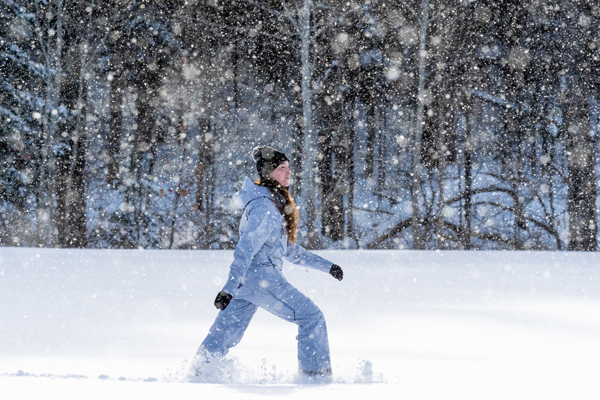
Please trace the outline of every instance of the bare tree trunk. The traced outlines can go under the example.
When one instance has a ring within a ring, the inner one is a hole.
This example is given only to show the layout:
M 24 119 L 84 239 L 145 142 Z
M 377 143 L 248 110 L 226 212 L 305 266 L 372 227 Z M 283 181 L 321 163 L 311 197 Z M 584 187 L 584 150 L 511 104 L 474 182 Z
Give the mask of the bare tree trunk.
M 214 189 L 214 185 L 211 181 L 213 172 L 212 167 L 213 140 L 211 120 L 209 115 L 205 115 L 199 120 L 199 124 L 201 133 L 198 148 L 199 152 L 198 157 L 198 162 L 195 170 L 196 182 L 196 202 L 199 212 L 204 213 L 204 223 L 201 225 L 199 233 L 199 247 L 204 249 L 208 248 L 213 233 L 212 220 L 212 198 Z
M 429 21 L 429 0 L 421 0 L 420 34 L 419 36 L 418 73 L 417 104 L 413 146 L 412 184 L 411 197 L 413 214 L 412 219 L 413 245 L 413 249 L 425 249 L 425 233 L 423 227 L 423 218 L 420 211 L 421 179 L 422 167 L 421 159 L 422 137 L 423 133 L 424 111 L 425 83 L 426 76 L 425 66 L 427 55 L 427 32 Z
M 206 199 L 207 194 L 206 191 L 206 184 L 208 169 L 210 165 L 210 154 L 212 138 L 211 135 L 211 122 L 209 117 L 205 116 L 199 119 L 200 138 L 198 146 L 198 162 L 195 170 L 196 182 L 196 203 L 198 208 L 201 212 L 205 212 L 207 208 Z
M 441 103 L 441 113 L 443 117 L 440 126 L 440 130 L 436 138 L 435 146 L 437 157 L 438 183 L 438 197 L 436 227 L 436 237 L 437 243 L 436 247 L 440 249 L 444 248 L 445 242 L 445 226 L 444 221 L 445 217 L 444 213 L 445 203 L 445 194 L 446 160 L 447 160 L 446 153 L 448 150 L 447 142 L 448 132 L 452 128 L 449 120 L 451 107 L 448 100 L 444 97 Z M 441 91 L 442 95 L 449 92 L 447 87 Z
M 302 182 L 303 161 L 302 150 L 303 136 L 304 134 L 302 120 L 302 96 L 300 92 L 296 91 L 294 93 L 294 105 L 293 109 L 295 113 L 292 129 L 293 138 L 292 139 L 292 143 L 291 166 L 293 177 L 292 193 L 294 197 L 300 196 L 303 187 Z
M 56 167 L 55 178 L 57 190 L 56 195 L 56 205 L 55 220 L 57 231 L 57 238 L 58 246 L 63 247 L 70 247 L 67 236 L 69 231 L 68 222 L 68 200 L 70 192 L 69 182 L 69 174 L 71 158 L 71 150 L 63 149 L 56 155 Z M 65 125 L 61 129 L 68 129 Z
M 70 234 L 70 240 L 73 247 L 84 248 L 88 247 L 87 226 L 87 213 L 85 189 L 87 145 L 87 114 L 88 94 L 87 79 L 86 77 L 90 63 L 89 56 L 90 31 L 92 23 L 92 14 L 89 13 L 86 36 L 79 46 L 77 53 L 80 58 L 79 63 L 80 63 L 78 83 L 78 92 L 76 108 L 78 110 L 75 127 L 75 133 L 73 150 L 74 152 L 70 173 L 73 193 L 69 213 L 69 224 L 72 228 Z M 90 3 L 92 10 L 94 7 L 94 0 Z M 80 21 L 82 31 L 83 29 L 83 22 Z
M 347 182 L 348 188 L 347 193 L 348 199 L 346 236 L 355 240 L 358 245 L 358 241 L 354 229 L 353 217 L 354 203 L 354 194 L 356 178 L 355 173 L 354 153 L 356 133 L 355 132 L 355 107 L 356 97 L 354 93 L 350 93 L 350 96 L 348 100 L 348 116 L 347 131 L 344 143 L 345 155 L 345 163 L 347 174 Z
M 549 172 L 545 165 L 542 168 L 542 173 L 547 176 L 548 192 L 549 214 L 548 222 L 552 227 L 555 232 L 555 236 L 557 245 L 557 250 L 563 250 L 562 242 L 558 233 L 557 226 L 555 206 L 555 202 L 554 193 L 555 195 L 554 181 L 552 178 L 552 173 Z M 553 142 L 552 145 L 548 145 L 545 154 L 549 159 L 549 163 L 553 163 L 555 156 L 555 148 Z
M 86 133 L 85 128 L 87 109 L 87 86 L 85 75 L 87 64 L 89 32 L 89 27 L 82 41 L 78 35 L 83 29 L 84 21 L 79 19 L 77 23 L 71 23 L 69 33 L 65 35 L 65 53 L 62 59 L 65 75 L 60 88 L 60 103 L 71 111 L 71 119 L 60 125 L 63 145 L 57 157 L 57 169 L 56 180 L 58 184 L 56 196 L 57 212 L 58 244 L 62 247 L 87 247 L 87 221 L 85 197 L 85 178 Z M 73 8 L 69 10 L 73 19 L 80 15 L 81 9 Z
M 569 250 L 580 251 L 597 251 L 597 244 L 596 178 L 594 170 L 595 156 L 594 147 L 590 136 L 589 111 L 589 103 L 582 93 L 583 89 L 579 86 L 576 77 L 569 77 L 567 82 L 568 92 L 565 107 L 566 145 L 568 169 L 568 202 L 567 206 L 569 217 Z
M 436 235 L 435 235 L 437 243 L 436 246 L 438 250 L 444 248 L 445 240 L 444 230 L 445 230 L 444 224 L 445 192 L 445 180 L 446 156 L 445 154 L 446 150 L 443 138 L 443 129 L 436 139 L 437 139 L 436 147 L 438 156 L 437 171 L 438 169 L 438 199 L 437 208 L 438 210 L 436 222 Z
M 178 116 L 177 121 L 177 128 L 178 142 L 181 152 L 179 162 L 179 167 L 177 175 L 178 180 L 177 183 L 177 188 L 174 194 L 174 201 L 173 208 L 171 212 L 171 218 L 168 249 L 172 249 L 174 242 L 175 229 L 178 209 L 180 200 L 183 194 L 184 189 L 183 186 L 183 173 L 187 149 L 184 145 L 184 137 L 183 135 L 185 131 L 183 117 L 183 98 L 180 97 L 179 107 L 177 111 Z
M 198 235 L 199 241 L 199 247 L 205 249 L 209 247 L 213 235 L 212 208 L 212 201 L 214 194 L 214 185 L 212 181 L 214 173 L 213 169 L 215 141 L 214 133 L 215 131 L 213 115 L 216 86 L 218 81 L 217 77 L 218 69 L 215 64 L 216 56 L 214 49 L 207 42 L 200 50 L 203 73 L 201 84 L 201 91 L 202 111 L 198 118 L 198 125 L 200 132 L 198 147 L 198 161 L 194 172 L 196 187 L 195 197 L 198 210 L 203 218 L 203 222 L 199 227 Z
M 365 170 L 365 174 L 367 178 L 373 178 L 375 159 L 376 133 L 376 110 L 373 92 L 374 88 L 368 88 L 369 95 L 365 98 L 367 132 L 366 141 Z
M 152 67 L 148 65 L 143 65 L 140 78 L 135 88 L 137 95 L 136 105 L 137 111 L 136 121 L 137 126 L 132 145 L 130 170 L 134 183 L 129 189 L 127 195 L 127 202 L 136 204 L 134 210 L 135 228 L 138 246 L 142 244 L 145 228 L 148 222 L 147 214 L 149 199 L 147 180 L 152 171 L 156 154 L 156 147 L 158 138 L 156 126 L 158 93 L 161 83 L 161 69 Z
M 78 136 L 78 140 L 77 144 L 78 148 L 74 162 L 72 178 L 73 200 L 71 204 L 69 215 L 69 225 L 73 227 L 70 240 L 73 247 L 86 248 L 88 243 L 87 236 L 87 225 L 85 185 L 85 161 L 87 150 L 87 136 L 83 130 Z
M 302 155 L 303 159 L 302 174 L 302 180 L 304 199 L 304 209 L 306 210 L 307 224 L 307 239 L 308 247 L 313 249 L 320 247 L 319 235 L 316 227 L 317 211 L 314 203 L 315 193 L 315 155 L 316 151 L 315 144 L 315 134 L 313 124 L 312 101 L 312 76 L 313 66 L 310 58 L 311 28 L 312 0 L 304 0 L 302 8 L 300 12 L 300 35 L 301 43 L 300 47 L 301 57 L 301 84 L 303 108 L 303 148 Z
M 464 181 L 465 187 L 464 191 L 465 195 L 464 214 L 464 219 L 465 223 L 462 240 L 464 248 L 467 250 L 471 249 L 472 216 L 472 155 L 473 151 L 472 140 L 472 132 L 474 115 L 473 104 L 473 97 L 470 92 L 466 94 L 468 98 L 467 114 L 465 116 L 466 121 L 465 132 L 464 166 Z
M 333 177 L 333 168 L 332 151 L 333 141 L 330 123 L 323 121 L 318 134 L 318 153 L 317 157 L 318 169 L 318 190 L 323 198 L 323 202 L 321 212 L 321 218 L 322 222 L 321 233 L 328 238 L 334 222 L 331 218 L 329 199 L 331 193 L 334 186 Z M 322 111 L 327 107 L 324 103 L 319 107 Z
M 458 108 L 457 99 L 458 85 L 454 79 L 459 73 L 460 64 L 456 65 L 448 62 L 455 54 L 455 50 L 464 40 L 462 33 L 466 27 L 459 22 L 459 13 L 451 13 L 437 20 L 435 24 L 435 35 L 441 39 L 435 49 L 435 53 L 432 57 L 430 63 L 435 66 L 434 87 L 432 88 L 435 100 L 439 108 L 433 112 L 438 122 L 437 127 L 438 131 L 433 142 L 434 151 L 432 164 L 437 167 L 437 185 L 438 189 L 437 208 L 435 227 L 436 248 L 441 249 L 446 247 L 446 239 L 450 237 L 445 234 L 447 229 L 445 221 L 446 215 L 445 186 L 447 165 L 453 158 L 453 154 L 456 150 L 456 114 L 452 111 Z
M 335 184 L 328 198 L 331 221 L 332 221 L 330 233 L 330 238 L 335 241 L 344 239 L 345 213 L 344 201 L 343 197 L 348 191 L 347 184 L 344 180 L 347 169 L 347 159 L 348 157 L 347 150 L 344 144 L 343 133 L 342 129 L 339 129 L 335 138 L 336 142 L 333 153 L 335 162 L 334 169 L 333 180 Z
M 378 149 L 376 160 L 377 168 L 377 185 L 376 185 L 378 193 L 380 193 L 386 189 L 386 177 L 387 155 L 386 149 L 388 144 L 386 142 L 387 135 L 386 134 L 386 125 L 385 120 L 387 113 L 386 108 L 378 105 L 378 116 L 377 120 L 378 142 L 377 141 Z M 381 196 L 378 196 L 378 207 L 382 201 Z
M 156 128 L 156 104 L 160 82 L 160 78 L 155 72 L 147 71 L 140 80 L 140 84 L 136 86 L 137 98 L 137 130 L 134 137 L 131 165 L 131 170 L 134 175 L 143 168 L 141 164 L 143 155 L 151 150 L 152 142 L 156 140 L 155 134 Z
M 578 251 L 597 251 L 597 241 L 596 176 L 595 172 L 596 154 L 590 132 L 590 105 L 589 101 L 590 91 L 598 82 L 593 68 L 585 67 L 595 63 L 592 59 L 593 29 L 582 28 L 580 20 L 574 16 L 590 13 L 592 4 L 581 4 L 577 2 L 562 0 L 560 6 L 565 19 L 564 27 L 565 35 L 562 43 L 564 52 L 562 69 L 566 72 L 563 78 L 564 89 L 561 94 L 563 105 L 563 117 L 565 129 L 568 171 L 567 184 L 568 191 L 567 208 L 569 216 L 569 238 L 568 249 Z
M 319 186 L 323 200 L 321 217 L 322 221 L 322 235 L 326 236 L 335 241 L 342 239 L 344 234 L 343 195 L 341 191 L 343 187 L 342 177 L 339 163 L 341 155 L 345 155 L 338 150 L 342 146 L 340 142 L 342 135 L 342 109 L 343 105 L 341 91 L 341 72 L 336 64 L 332 64 L 327 78 L 318 96 L 321 120 L 318 141 Z
M 302 187 L 302 183 L 301 179 L 302 173 L 302 138 L 303 134 L 301 124 L 299 121 L 293 125 L 292 129 L 292 133 L 294 138 L 292 141 L 292 150 L 291 159 L 293 184 L 291 186 L 293 196 L 297 197 L 301 195 Z
M 234 103 L 236 111 L 239 109 L 239 58 L 240 60 L 238 47 L 239 47 L 238 41 L 234 41 L 233 44 L 232 65 L 233 71 L 233 75 Z
M 37 14 L 36 21 L 45 21 L 45 26 L 36 26 L 40 37 L 50 29 L 55 31 L 55 35 L 47 40 L 45 48 L 45 63 L 48 70 L 54 70 L 54 75 L 48 75 L 46 83 L 44 108 L 41 116 L 42 122 L 41 163 L 39 174 L 39 191 L 37 195 L 37 229 L 38 243 L 47 246 L 54 244 L 54 228 L 55 220 L 54 197 L 56 193 L 56 179 L 52 179 L 56 171 L 56 161 L 54 155 L 54 149 L 58 116 L 57 111 L 59 103 L 59 95 L 63 76 L 62 63 L 64 32 L 63 26 L 64 10 L 64 0 L 57 0 L 56 10 L 52 10 L 52 3 L 45 4 L 36 0 L 35 5 Z M 55 14 L 55 25 L 49 26 L 50 19 L 45 16 Z M 51 42 L 55 36 L 55 44 Z
M 515 141 L 514 156 L 515 154 L 514 165 L 514 170 L 511 179 L 511 186 L 513 190 L 514 196 L 513 196 L 515 219 L 514 235 L 515 247 L 518 250 L 522 250 L 525 248 L 522 238 L 522 231 L 527 229 L 526 221 L 524 213 L 524 198 L 520 194 L 520 187 L 524 181 L 523 174 L 523 140 L 525 139 L 523 134 L 524 124 L 523 112 L 519 110 L 516 117 L 516 123 L 512 131 L 512 136 Z
M 107 183 L 114 185 L 119 176 L 119 165 L 118 158 L 120 150 L 120 145 L 122 133 L 123 107 L 123 102 L 125 87 L 125 80 L 122 62 L 122 50 L 120 44 L 118 43 L 111 47 L 113 51 L 111 62 L 111 69 L 109 75 L 110 81 L 109 104 L 109 131 L 108 142 Z

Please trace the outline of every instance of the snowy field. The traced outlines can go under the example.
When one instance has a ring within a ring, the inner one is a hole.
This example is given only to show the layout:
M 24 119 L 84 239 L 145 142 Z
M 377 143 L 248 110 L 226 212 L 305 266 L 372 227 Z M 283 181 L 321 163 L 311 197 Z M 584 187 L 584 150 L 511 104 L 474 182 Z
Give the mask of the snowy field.
M 286 264 L 284 269 L 289 280 L 313 299 L 327 317 L 335 383 L 328 385 L 302 385 L 296 380 L 296 327 L 259 310 L 242 343 L 228 355 L 223 379 L 207 384 L 187 383 L 183 377 L 189 361 L 204 337 L 217 312 L 212 303 L 225 278 L 232 258 L 231 251 L 68 250 L 46 249 L 0 248 L 0 399 L 241 399 L 272 398 L 326 400 L 375 398 L 414 399 L 599 399 L 600 391 L 600 253 L 509 252 L 323 251 L 318 253 L 342 266 L 346 274 L 342 283 L 325 274 Z

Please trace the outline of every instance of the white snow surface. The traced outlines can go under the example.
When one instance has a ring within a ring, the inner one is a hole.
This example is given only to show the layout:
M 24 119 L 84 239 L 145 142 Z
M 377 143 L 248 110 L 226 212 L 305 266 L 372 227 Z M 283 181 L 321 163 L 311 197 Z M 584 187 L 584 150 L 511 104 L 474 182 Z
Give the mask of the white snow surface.
M 184 378 L 190 361 L 218 312 L 211 303 L 223 284 L 233 257 L 231 251 L 91 250 L 0 248 L 0 399 L 241 399 L 274 398 L 319 400 L 379 398 L 408 399 L 597 399 L 600 394 L 599 366 L 600 347 L 600 253 L 522 252 L 317 251 L 323 256 L 342 266 L 346 275 L 342 283 L 323 273 L 286 263 L 284 270 L 288 280 L 309 296 L 324 312 L 328 325 L 334 377 L 332 384 L 307 385 L 297 378 L 296 326 L 259 310 L 240 344 L 222 361 L 221 374 L 208 383 L 190 383 Z

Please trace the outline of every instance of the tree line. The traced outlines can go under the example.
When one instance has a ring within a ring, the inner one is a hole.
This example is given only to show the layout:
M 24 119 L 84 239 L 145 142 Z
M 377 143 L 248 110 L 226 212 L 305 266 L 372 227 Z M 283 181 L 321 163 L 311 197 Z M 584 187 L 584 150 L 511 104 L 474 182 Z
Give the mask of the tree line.
M 596 251 L 597 247 L 597 193 L 598 83 L 600 8 L 588 1 L 560 0 L 323 0 L 145 0 L 0 0 L 0 244 L 7 246 L 37 246 L 119 248 L 230 248 L 236 242 L 238 210 L 229 199 L 245 175 L 254 174 L 250 151 L 257 144 L 270 144 L 289 153 L 295 177 L 292 189 L 301 210 L 301 241 L 309 248 L 513 249 Z

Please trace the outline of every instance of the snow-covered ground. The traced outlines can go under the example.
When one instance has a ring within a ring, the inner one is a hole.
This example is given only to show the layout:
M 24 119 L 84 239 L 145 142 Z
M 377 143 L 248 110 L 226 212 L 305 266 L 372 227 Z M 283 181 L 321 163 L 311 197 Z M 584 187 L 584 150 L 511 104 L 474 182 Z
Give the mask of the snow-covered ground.
M 75 250 L 0 248 L 0 399 L 106 399 L 110 398 L 177 399 L 245 399 L 281 397 L 288 399 L 361 399 L 379 396 L 398 399 L 597 399 L 600 393 L 600 253 L 509 252 L 323 251 L 318 253 L 342 266 L 346 274 L 342 283 L 325 274 L 288 264 L 284 268 L 288 279 L 317 303 L 327 318 L 335 379 L 331 385 L 304 385 L 297 383 L 295 326 L 259 310 L 242 343 L 229 354 L 223 380 L 205 385 L 183 381 L 186 365 L 204 337 L 217 312 L 212 303 L 225 278 L 233 252 L 222 251 Z

